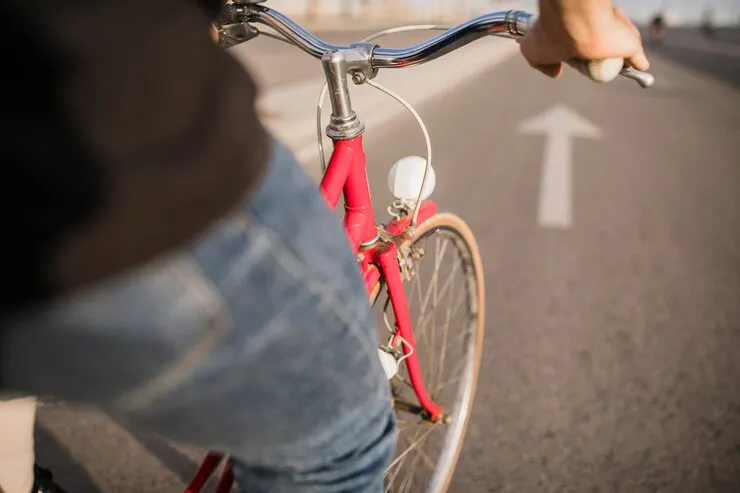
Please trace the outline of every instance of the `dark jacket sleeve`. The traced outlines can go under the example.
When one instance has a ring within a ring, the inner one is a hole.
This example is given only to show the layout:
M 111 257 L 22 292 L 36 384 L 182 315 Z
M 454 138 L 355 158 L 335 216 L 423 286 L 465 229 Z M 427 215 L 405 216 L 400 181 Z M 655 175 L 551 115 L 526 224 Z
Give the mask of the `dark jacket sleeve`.
M 256 87 L 246 72 L 209 39 L 209 16 L 192 0 L 128 0 L 124 1 L 6 0 L 0 7 L 0 51 L 5 69 L 2 142 L 4 175 L 0 206 L 5 233 L 13 242 L 4 242 L 2 258 L 14 265 L 3 273 L 2 311 L 77 288 L 121 272 L 193 240 L 213 222 L 229 212 L 259 180 L 267 159 L 268 139 L 255 111 Z M 218 11 L 213 2 L 208 2 L 210 15 Z

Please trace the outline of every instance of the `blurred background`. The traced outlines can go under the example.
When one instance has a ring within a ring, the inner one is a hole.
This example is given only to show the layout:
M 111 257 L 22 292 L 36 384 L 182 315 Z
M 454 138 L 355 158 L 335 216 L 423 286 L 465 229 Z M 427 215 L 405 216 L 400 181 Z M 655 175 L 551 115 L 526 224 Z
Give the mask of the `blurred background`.
M 623 0 L 617 2 L 641 27 L 657 84 L 647 91 L 627 79 L 597 86 L 569 70 L 554 82 L 528 68 L 511 40 L 483 39 L 428 65 L 380 74 L 377 81 L 409 99 L 427 122 L 434 147 L 438 205 L 463 217 L 476 233 L 485 264 L 488 308 L 487 335 L 475 408 L 452 492 L 589 492 L 740 493 L 740 1 Z M 41 409 L 38 458 L 70 492 L 179 492 L 194 473 L 201 451 L 184 450 L 123 428 L 98 412 L 50 404 Z M 321 66 L 295 48 L 261 37 L 230 50 L 260 82 L 260 115 L 273 132 L 286 142 L 315 179 L 321 177 L 315 139 L 315 103 L 323 82 Z M 514 8 L 535 11 L 536 1 L 430 0 L 269 0 L 267 4 L 288 14 L 331 42 L 349 44 L 383 28 L 418 22 L 453 23 L 485 11 Z M 390 202 L 385 174 L 396 159 L 425 150 L 419 129 L 399 104 L 365 86 L 354 90 L 354 106 L 367 125 L 368 176 L 381 218 Z M 404 46 L 432 35 L 406 32 L 379 41 L 383 46 Z M 648 23 L 660 12 L 668 25 L 660 40 L 649 36 Z

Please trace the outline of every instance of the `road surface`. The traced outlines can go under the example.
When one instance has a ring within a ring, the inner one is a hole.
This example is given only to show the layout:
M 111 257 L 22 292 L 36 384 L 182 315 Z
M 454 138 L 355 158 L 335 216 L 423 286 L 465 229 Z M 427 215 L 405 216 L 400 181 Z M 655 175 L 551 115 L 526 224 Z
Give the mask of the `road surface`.
M 667 45 L 650 50 L 657 87 L 646 92 L 627 80 L 601 87 L 571 73 L 552 82 L 533 72 L 516 56 L 465 85 L 456 98 L 434 101 L 421 107 L 435 144 L 436 202 L 466 219 L 477 234 L 486 267 L 488 318 L 484 358 L 471 426 L 451 492 L 618 492 L 735 493 L 740 490 L 740 128 L 740 58 L 730 54 Z M 38 462 L 50 467 L 71 493 L 176 492 L 193 472 L 198 452 L 184 453 L 153 438 L 129 433 L 98 412 L 51 404 L 39 413 Z M 384 174 L 395 159 L 422 149 L 420 134 L 410 121 L 367 130 L 369 174 L 380 213 L 388 201 Z M 543 167 L 558 169 L 570 162 L 572 184 L 569 195 L 558 188 L 568 173 L 542 186 Z M 297 62 L 281 77 L 305 77 L 312 68 Z M 547 222 L 548 213 L 562 218 L 563 199 L 572 205 L 566 221 Z M 547 138 L 570 142 L 570 161 L 561 144 L 547 144 Z M 559 197 L 542 213 L 549 193 Z M 551 108 L 549 119 L 536 118 Z

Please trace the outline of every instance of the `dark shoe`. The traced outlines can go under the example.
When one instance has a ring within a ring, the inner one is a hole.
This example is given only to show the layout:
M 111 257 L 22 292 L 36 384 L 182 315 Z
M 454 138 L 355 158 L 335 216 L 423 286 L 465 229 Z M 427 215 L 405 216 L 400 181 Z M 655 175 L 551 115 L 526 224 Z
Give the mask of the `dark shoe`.
M 68 493 L 54 482 L 52 473 L 47 469 L 41 467 L 34 463 L 34 484 L 31 493 Z

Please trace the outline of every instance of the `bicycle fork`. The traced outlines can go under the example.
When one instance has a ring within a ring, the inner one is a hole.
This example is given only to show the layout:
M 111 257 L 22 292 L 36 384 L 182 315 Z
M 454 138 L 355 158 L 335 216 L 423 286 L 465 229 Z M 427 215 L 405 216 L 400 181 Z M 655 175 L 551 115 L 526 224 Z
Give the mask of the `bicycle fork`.
M 386 283 L 394 315 L 396 331 L 391 343 L 392 348 L 401 345 L 413 389 L 425 413 L 428 420 L 434 422 L 441 418 L 443 409 L 434 402 L 428 392 L 423 379 L 416 348 L 408 301 L 403 284 L 399 262 L 398 247 L 391 241 L 387 246 L 376 251 L 374 255 L 377 265 L 379 266 Z

